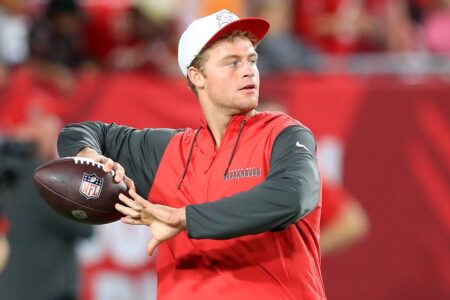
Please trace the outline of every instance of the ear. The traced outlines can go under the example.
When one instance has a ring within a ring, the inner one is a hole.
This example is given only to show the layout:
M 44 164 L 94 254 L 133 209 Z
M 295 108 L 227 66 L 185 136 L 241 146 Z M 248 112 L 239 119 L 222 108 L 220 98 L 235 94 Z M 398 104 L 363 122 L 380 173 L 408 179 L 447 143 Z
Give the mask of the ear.
M 194 67 L 191 66 L 187 71 L 187 74 L 192 83 L 199 89 L 203 88 L 205 83 L 205 77 L 202 72 L 198 69 Z

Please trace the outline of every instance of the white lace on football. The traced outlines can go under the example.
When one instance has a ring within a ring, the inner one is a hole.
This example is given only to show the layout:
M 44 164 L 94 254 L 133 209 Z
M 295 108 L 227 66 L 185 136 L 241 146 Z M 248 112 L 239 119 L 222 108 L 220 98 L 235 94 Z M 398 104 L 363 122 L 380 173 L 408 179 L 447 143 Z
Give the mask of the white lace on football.
M 72 158 L 75 162 L 75 164 L 82 164 L 91 165 L 100 169 L 103 169 L 103 164 L 100 163 L 88 158 L 80 157 L 72 157 Z M 111 170 L 111 172 L 112 176 L 115 176 L 115 170 Z
M 74 160 L 75 164 L 83 164 L 90 165 L 94 166 L 98 168 L 103 168 L 103 164 L 100 163 L 88 158 L 80 157 L 73 157 L 72 159 Z

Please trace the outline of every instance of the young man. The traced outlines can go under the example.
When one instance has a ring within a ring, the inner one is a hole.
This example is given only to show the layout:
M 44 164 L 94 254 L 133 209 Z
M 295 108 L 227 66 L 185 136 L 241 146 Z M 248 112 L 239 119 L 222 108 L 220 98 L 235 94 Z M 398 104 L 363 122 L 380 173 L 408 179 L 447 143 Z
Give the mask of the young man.
M 259 79 L 255 46 L 268 31 L 269 25 L 266 20 L 255 18 L 240 19 L 226 9 L 192 22 L 180 38 L 178 59 L 182 73 L 187 77 L 189 85 L 196 94 L 205 117 L 197 129 L 186 128 L 182 130 L 160 129 L 138 130 L 122 126 L 92 122 L 69 125 L 62 131 L 58 144 L 61 156 L 76 155 L 94 159 L 105 164 L 105 171 L 116 170 L 116 181 L 124 179 L 130 188 L 129 195 L 120 195 L 121 204 L 116 204 L 116 208 L 124 214 L 123 223 L 150 226 L 152 237 L 147 249 L 150 254 L 159 245 L 157 263 L 158 285 L 158 299 L 292 299 L 325 299 L 320 269 L 319 228 L 321 206 L 320 197 L 320 180 L 316 158 L 316 144 L 311 132 L 297 121 L 282 113 L 262 113 L 254 110 L 258 103 Z

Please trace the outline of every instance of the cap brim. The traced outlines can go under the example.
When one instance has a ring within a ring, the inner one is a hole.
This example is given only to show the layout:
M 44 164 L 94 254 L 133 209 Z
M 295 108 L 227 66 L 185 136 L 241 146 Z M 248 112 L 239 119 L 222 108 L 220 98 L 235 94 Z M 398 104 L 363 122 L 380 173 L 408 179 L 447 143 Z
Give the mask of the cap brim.
M 202 50 L 204 49 L 216 41 L 222 36 L 238 30 L 243 31 L 247 31 L 251 33 L 255 36 L 256 40 L 256 44 L 264 38 L 269 29 L 270 25 L 268 21 L 264 19 L 260 18 L 241 18 L 222 27 L 217 33 L 213 35 L 207 43 L 203 46 Z

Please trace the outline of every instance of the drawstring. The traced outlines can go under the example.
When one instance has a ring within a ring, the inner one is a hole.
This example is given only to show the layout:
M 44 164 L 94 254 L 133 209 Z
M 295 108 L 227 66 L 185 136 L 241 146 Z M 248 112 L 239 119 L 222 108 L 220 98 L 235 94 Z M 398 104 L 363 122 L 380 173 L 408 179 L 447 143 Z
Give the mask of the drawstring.
M 224 174 L 224 178 L 226 177 L 232 161 L 234 157 L 235 151 L 237 147 L 239 140 L 245 124 L 246 120 L 245 119 L 241 121 L 240 127 L 236 141 L 233 149 L 228 163 Z
M 196 132 L 193 139 L 189 152 L 185 167 L 181 178 L 178 184 L 177 190 L 178 189 L 180 189 L 182 183 L 187 172 L 188 167 L 190 162 L 193 150 L 194 144 L 199 133 L 201 129 L 201 127 L 199 127 Z M 226 177 L 231 164 L 235 154 L 236 149 L 242 133 L 246 121 L 245 119 L 241 122 L 237 138 L 233 149 L 229 160 L 224 174 L 224 177 Z
M 187 172 L 188 166 L 189 165 L 193 150 L 194 144 L 199 133 L 201 129 L 201 125 L 197 130 L 194 136 L 189 152 L 185 167 L 181 178 L 179 183 L 177 189 L 180 189 L 180 187 Z

